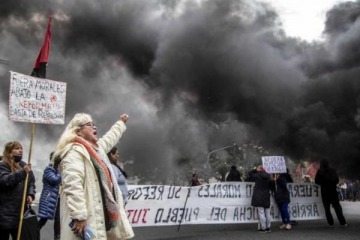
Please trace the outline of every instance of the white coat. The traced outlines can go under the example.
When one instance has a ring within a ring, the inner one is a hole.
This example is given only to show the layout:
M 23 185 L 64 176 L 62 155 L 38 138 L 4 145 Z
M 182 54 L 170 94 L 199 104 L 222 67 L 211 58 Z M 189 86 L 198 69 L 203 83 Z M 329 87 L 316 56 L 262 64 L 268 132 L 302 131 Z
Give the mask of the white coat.
M 101 240 L 119 240 L 132 238 L 134 235 L 132 228 L 127 218 L 123 205 L 123 201 L 120 189 L 117 190 L 118 194 L 120 213 L 119 219 L 116 227 L 111 229 L 110 231 L 106 231 L 105 226 L 104 211 L 99 182 L 94 166 L 91 161 L 89 153 L 83 145 L 76 143 L 70 143 L 65 147 L 61 153 L 62 160 L 60 166 L 60 171 L 62 178 L 62 187 L 60 193 L 61 240 L 77 240 L 79 239 L 72 231 L 69 225 L 72 219 L 82 220 L 86 220 L 87 224 L 90 228 L 94 235 L 92 239 Z M 106 155 L 119 140 L 122 134 L 126 129 L 125 124 L 121 121 L 117 121 L 103 137 L 99 139 L 97 143 L 99 147 L 99 153 L 105 161 L 109 161 Z M 112 168 L 109 169 L 111 174 L 114 187 L 118 187 Z

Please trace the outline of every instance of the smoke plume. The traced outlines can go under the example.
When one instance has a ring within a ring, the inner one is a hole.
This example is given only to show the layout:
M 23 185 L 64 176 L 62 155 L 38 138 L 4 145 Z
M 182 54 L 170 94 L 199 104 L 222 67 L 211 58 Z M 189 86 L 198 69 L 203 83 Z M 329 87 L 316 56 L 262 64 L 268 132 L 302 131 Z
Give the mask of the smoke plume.
M 29 144 L 29 124 L 10 122 L 7 118 L 7 108 L 9 85 L 9 71 L 30 73 L 41 44 L 48 16 L 52 16 L 52 44 L 46 78 L 67 83 L 66 123 L 78 112 L 86 112 L 92 115 L 101 135 L 116 121 L 121 113 L 129 113 L 128 129 L 118 145 L 122 161 L 133 162 L 133 173 L 148 181 L 168 183 L 183 173 L 178 169 L 185 165 L 201 170 L 207 163 L 207 154 L 212 150 L 236 143 L 240 145 L 249 142 L 255 142 L 278 155 L 285 155 L 295 161 L 328 158 L 342 175 L 353 176 L 359 172 L 360 142 L 360 100 L 358 43 L 360 36 L 358 16 L 360 11 L 360 1 L 336 5 L 328 12 L 324 30 L 326 41 L 309 43 L 286 36 L 277 13 L 271 5 L 260 2 L 235 0 L 171 1 L 152 0 L 146 1 L 119 0 L 101 1 L 88 0 L 48 1 L 15 1 L 5 0 L 0 2 L 0 58 L 9 61 L 9 65 L 0 64 L 0 78 L 1 118 L 5 134 L 0 137 L 2 143 L 16 139 L 23 143 L 26 151 Z M 60 125 L 37 125 L 34 146 L 33 164 L 40 170 L 44 167 L 64 127 Z

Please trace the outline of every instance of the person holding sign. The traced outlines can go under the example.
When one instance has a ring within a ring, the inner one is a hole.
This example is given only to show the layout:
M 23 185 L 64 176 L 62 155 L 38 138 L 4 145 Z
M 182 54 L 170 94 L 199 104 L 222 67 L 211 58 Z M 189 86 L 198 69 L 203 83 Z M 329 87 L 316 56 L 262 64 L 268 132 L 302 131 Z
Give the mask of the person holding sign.
M 128 239 L 134 236 L 133 231 L 125 213 L 123 201 L 111 164 L 106 154 L 115 146 L 126 129 L 125 123 L 128 121 L 128 115 L 122 114 L 119 119 L 101 139 L 97 139 L 97 128 L 89 114 L 80 113 L 75 115 L 68 125 L 60 138 L 54 156 L 54 160 L 59 159 L 59 163 L 55 162 L 59 167 L 62 179 L 62 188 L 60 194 L 61 240 L 76 240 L 80 236 L 85 236 L 90 235 L 92 239 L 100 240 L 115 239 Z
M 22 161 L 23 151 L 22 146 L 19 142 L 15 141 L 6 143 L 3 154 L 3 158 L 0 164 L 0 240 L 8 240 L 10 235 L 14 240 L 17 239 L 19 220 L 20 222 L 20 214 L 22 206 L 22 201 L 24 189 L 24 185 L 27 174 L 29 174 L 29 179 L 27 187 L 27 196 L 26 198 L 27 204 L 31 204 L 35 198 L 35 178 L 30 164 L 27 164 Z
M 287 188 L 286 173 L 283 173 L 279 175 L 278 174 L 274 175 L 276 176 L 275 185 L 276 183 L 274 194 L 275 201 L 278 206 L 282 220 L 282 224 L 283 223 L 280 227 L 280 229 L 290 230 L 292 229 L 289 212 L 288 209 L 288 205 L 290 202 L 290 196 L 289 192 Z
M 260 227 L 257 231 L 261 233 L 266 233 L 271 232 L 271 227 L 270 204 L 270 193 L 274 188 L 269 174 L 265 170 L 261 164 L 255 169 L 249 172 L 249 180 L 255 183 L 254 189 L 251 201 L 251 205 L 257 208 L 260 223 Z

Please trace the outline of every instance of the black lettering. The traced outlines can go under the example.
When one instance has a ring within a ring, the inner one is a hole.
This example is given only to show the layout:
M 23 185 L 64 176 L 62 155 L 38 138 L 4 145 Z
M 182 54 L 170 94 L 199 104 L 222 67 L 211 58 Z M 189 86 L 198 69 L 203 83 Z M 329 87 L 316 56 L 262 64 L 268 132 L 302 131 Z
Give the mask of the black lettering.
M 251 198 L 252 194 L 252 186 L 254 185 L 250 184 L 247 184 L 246 187 L 246 196 L 247 198 Z
M 181 190 L 181 187 L 178 187 L 178 189 L 175 194 L 175 198 L 180 198 L 180 195 L 179 194 Z
M 147 198 L 148 200 L 149 192 L 149 188 L 151 187 L 147 186 L 145 187 L 142 188 L 142 189 L 144 193 L 143 193 L 145 201 Z
M 171 210 L 171 207 L 168 211 L 168 214 L 165 220 L 164 220 L 161 222 L 168 223 L 170 218 L 172 208 Z
M 162 196 L 164 192 L 164 186 L 159 186 L 158 189 L 159 195 L 157 199 L 158 200 L 160 200 L 161 199 L 162 201 Z
M 141 189 L 139 186 L 137 189 L 136 187 L 135 193 L 133 195 L 132 199 L 135 200 L 139 199 L 141 197 L 142 193 Z
M 172 217 L 170 219 L 171 222 L 176 223 L 178 218 L 179 209 L 178 208 L 174 208 L 172 212 Z
M 203 185 L 201 185 L 198 190 L 198 197 L 201 198 L 203 197 L 202 193 L 201 193 L 203 189 Z
M 156 192 L 157 186 L 151 186 L 150 188 L 149 195 L 149 199 L 155 199 L 156 195 Z
M 155 223 L 157 223 L 161 222 L 162 217 L 164 212 L 164 209 L 163 208 L 159 208 L 156 213 L 155 218 Z

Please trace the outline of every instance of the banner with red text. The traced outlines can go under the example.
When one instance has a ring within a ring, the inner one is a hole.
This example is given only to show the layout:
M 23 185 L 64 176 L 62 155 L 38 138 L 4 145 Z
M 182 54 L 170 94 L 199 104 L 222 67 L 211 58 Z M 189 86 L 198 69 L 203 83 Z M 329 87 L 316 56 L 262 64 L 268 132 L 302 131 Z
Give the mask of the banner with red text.
M 66 83 L 39 78 L 34 77 L 15 72 L 11 72 L 9 99 L 9 119 L 15 121 L 36 123 L 59 124 L 64 124 L 65 116 L 66 88 Z
M 223 182 L 221 183 L 207 184 L 194 187 L 151 185 L 129 185 L 128 202 L 126 206 L 127 215 L 132 226 L 165 226 L 183 224 L 220 224 L 243 223 L 251 223 L 258 222 L 257 209 L 251 206 L 251 198 L 254 187 L 254 183 L 244 182 Z M 291 220 L 308 220 L 321 219 L 325 217 L 321 198 L 320 187 L 312 183 L 304 183 L 300 184 L 288 184 L 288 188 L 290 192 L 291 201 L 289 205 L 289 211 Z M 282 221 L 277 207 L 272 197 L 271 214 L 273 221 Z

